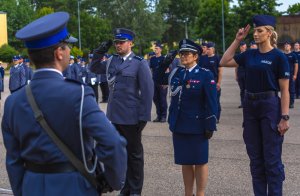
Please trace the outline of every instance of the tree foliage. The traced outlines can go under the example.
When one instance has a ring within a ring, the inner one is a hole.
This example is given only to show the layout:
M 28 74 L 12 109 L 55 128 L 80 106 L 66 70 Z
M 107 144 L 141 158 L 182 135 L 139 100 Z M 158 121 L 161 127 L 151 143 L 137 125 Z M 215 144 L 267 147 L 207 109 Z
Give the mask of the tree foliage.
M 300 15 L 300 3 L 295 3 L 297 4 L 294 4 L 287 9 L 287 13 L 291 15 L 297 14 Z
M 202 39 L 216 42 L 219 52 L 222 48 L 222 2 L 224 2 L 224 11 L 226 47 L 230 44 L 238 28 L 252 23 L 252 16 L 256 14 L 268 14 L 277 16 L 281 14 L 276 9 L 278 0 L 237 0 L 237 5 L 231 7 L 232 0 L 178 0 L 175 2 L 170 0 L 84 0 L 0 0 L 0 10 L 7 13 L 8 21 L 8 38 L 9 44 L 21 52 L 24 47 L 21 41 L 15 39 L 15 33 L 26 24 L 35 19 L 50 13 L 60 11 L 67 11 L 70 15 L 70 20 L 68 24 L 68 30 L 74 36 L 79 38 L 79 18 L 80 18 L 80 31 L 81 51 L 90 51 L 103 41 L 112 38 L 113 29 L 119 27 L 131 28 L 136 34 L 134 51 L 140 54 L 148 52 L 152 41 L 160 40 L 168 45 L 168 49 L 174 48 L 174 43 L 186 37 L 186 31 L 189 38 L 196 40 Z M 293 14 L 299 12 L 300 3 L 289 7 L 288 13 Z M 78 7 L 81 15 L 78 18 Z M 78 48 L 79 44 L 75 44 Z
M 17 51 L 12 47 L 6 44 L 5 44 L 1 46 L 0 49 L 0 60 L 6 62 L 11 62 L 12 60 L 12 58 L 13 56 L 18 54 L 18 51 Z

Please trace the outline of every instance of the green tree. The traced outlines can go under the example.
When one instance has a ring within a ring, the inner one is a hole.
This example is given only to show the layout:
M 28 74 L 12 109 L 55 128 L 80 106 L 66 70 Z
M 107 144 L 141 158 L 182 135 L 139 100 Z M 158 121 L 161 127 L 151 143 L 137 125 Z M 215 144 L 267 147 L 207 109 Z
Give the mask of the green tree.
M 297 4 L 294 4 L 288 7 L 290 8 L 287 9 L 287 13 L 291 15 L 300 14 L 300 3 L 295 3 Z
M 223 47 L 222 30 L 222 0 L 202 0 L 199 8 L 197 12 L 197 18 L 194 24 L 194 30 L 196 33 L 197 37 L 202 39 L 202 41 L 211 41 L 216 43 L 216 48 L 219 54 L 221 52 Z M 225 36 L 225 43 L 230 43 L 232 38 L 235 33 L 233 30 L 233 26 L 237 24 L 233 23 L 234 17 L 229 11 L 229 0 L 224 0 L 224 22 L 225 30 L 224 28 Z
M 248 24 L 252 24 L 252 19 L 254 15 L 260 14 L 264 14 L 276 16 L 279 16 L 280 14 L 281 13 L 276 10 L 276 7 L 282 5 L 278 3 L 277 4 L 277 0 L 238 0 L 238 6 L 233 6 L 232 10 L 236 17 L 235 16 L 236 25 L 239 27 L 243 27 L 247 25 Z
M 88 12 L 96 15 L 110 22 L 112 30 L 113 29 L 118 27 L 122 27 L 132 29 L 136 33 L 135 46 L 136 50 L 140 55 L 143 51 L 143 49 L 149 47 L 151 41 L 161 39 L 162 35 L 165 30 L 165 25 L 163 21 L 163 17 L 161 13 L 150 9 L 149 5 L 150 1 L 146 0 L 127 0 L 129 1 L 113 0 L 109 1 L 103 0 L 91 0 L 92 4 L 86 5 L 87 1 L 82 3 L 85 7 Z
M 0 49 L 0 60 L 4 61 L 5 62 L 11 62 L 12 60 L 12 58 L 13 56 L 18 54 L 18 51 L 14 48 L 11 46 L 7 44 L 5 44 L 1 46 Z
M 157 6 L 157 10 L 163 14 L 163 17 L 167 25 L 167 27 L 166 31 L 163 36 L 163 41 L 168 43 L 168 44 L 172 49 L 174 41 L 175 42 L 177 42 L 185 37 L 186 30 L 187 31 L 189 38 L 195 38 L 195 36 L 192 28 L 194 23 L 197 18 L 197 16 L 198 10 L 202 1 L 196 0 L 177 0 L 175 4 L 172 0 L 160 0 L 158 5 Z
M 15 36 L 16 32 L 20 29 L 26 24 L 27 24 L 31 21 L 32 21 L 34 14 L 33 8 L 30 3 L 29 0 L 8 0 L 10 1 L 1 0 L 0 9 L 2 11 L 6 12 L 7 14 L 8 37 L 8 43 L 12 46 L 19 49 L 23 47 L 23 43 L 15 38 Z

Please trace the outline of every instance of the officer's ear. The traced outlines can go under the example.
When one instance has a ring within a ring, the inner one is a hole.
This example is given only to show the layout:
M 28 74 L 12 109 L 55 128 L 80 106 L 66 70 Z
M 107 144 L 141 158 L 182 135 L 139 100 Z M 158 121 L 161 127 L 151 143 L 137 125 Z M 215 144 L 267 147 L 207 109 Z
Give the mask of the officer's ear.
M 65 51 L 65 48 L 62 46 L 58 47 L 55 51 L 54 49 L 54 57 L 59 60 L 61 60 L 59 61 L 63 60 Z

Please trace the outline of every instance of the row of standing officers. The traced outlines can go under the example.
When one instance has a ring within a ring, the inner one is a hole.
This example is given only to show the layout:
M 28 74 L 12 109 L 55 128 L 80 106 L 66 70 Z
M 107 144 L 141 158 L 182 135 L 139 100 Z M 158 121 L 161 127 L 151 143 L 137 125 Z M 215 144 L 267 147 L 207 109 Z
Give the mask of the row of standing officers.
M 144 157 L 142 141 L 142 131 L 151 117 L 151 110 L 154 86 L 151 76 L 155 79 L 156 73 L 151 74 L 147 61 L 131 52 L 135 35 L 130 29 L 118 28 L 114 30 L 114 41 L 103 42 L 94 52 L 90 66 L 90 71 L 97 74 L 105 74 L 110 92 L 106 118 L 99 108 L 91 88 L 73 79 L 63 77 L 63 71 L 69 68 L 70 48 L 68 43 L 77 41 L 67 33 L 68 14 L 64 12 L 57 12 L 38 19 L 17 32 L 16 37 L 24 41 L 29 54 L 37 69 L 29 85 L 46 121 L 50 124 L 56 134 L 65 142 L 81 161 L 90 161 L 93 155 L 93 150 L 104 166 L 104 175 L 113 189 L 120 190 L 120 195 L 141 196 L 144 177 Z M 287 80 L 290 75 L 288 61 L 279 50 L 274 48 L 274 44 L 270 37 L 274 35 L 275 20 L 273 16 L 257 15 L 252 19 L 255 25 L 254 36 L 260 45 L 259 49 L 234 56 L 235 50 L 250 30 L 249 25 L 238 31 L 235 40 L 220 60 L 213 52 L 214 44 L 208 42 L 205 56 L 205 49 L 188 39 L 181 40 L 179 44 L 179 54 L 183 67 L 179 66 L 168 72 L 176 53 L 170 53 L 158 63 L 161 67 L 156 70 L 160 85 L 165 85 L 165 75 L 169 74 L 168 81 L 170 87 L 171 101 L 168 118 L 169 128 L 172 133 L 174 149 L 175 163 L 181 165 L 186 195 L 192 195 L 194 182 L 196 181 L 196 196 L 204 195 L 208 174 L 208 141 L 217 129 L 216 125 L 219 120 L 221 110 L 219 99 L 221 92 L 222 68 L 218 66 L 242 66 L 246 68 L 246 106 L 244 110 L 244 138 L 251 163 L 251 172 L 253 180 L 253 187 L 255 195 L 282 195 L 282 183 L 284 179 L 284 172 L 281 157 L 281 149 L 284 133 L 289 129 L 287 99 Z M 7 150 L 6 165 L 10 182 L 15 195 L 97 195 L 96 189 L 78 172 L 66 157 L 47 135 L 37 121 L 27 100 L 25 88 L 19 88 L 7 98 L 5 105 L 2 126 L 4 144 Z M 117 53 L 104 62 L 102 59 L 113 43 Z M 250 73 L 259 80 L 250 83 Z M 84 131 L 84 137 L 78 135 L 81 126 Z M 283 95 L 281 103 L 278 94 L 279 89 Z M 162 114 L 157 120 L 164 121 Z M 22 120 L 27 121 L 24 127 Z M 93 138 L 96 142 L 94 148 Z M 266 117 L 260 120 L 260 116 Z M 270 70 L 266 64 L 271 66 Z M 84 145 L 86 150 L 82 150 Z M 266 76 L 269 80 L 265 81 Z

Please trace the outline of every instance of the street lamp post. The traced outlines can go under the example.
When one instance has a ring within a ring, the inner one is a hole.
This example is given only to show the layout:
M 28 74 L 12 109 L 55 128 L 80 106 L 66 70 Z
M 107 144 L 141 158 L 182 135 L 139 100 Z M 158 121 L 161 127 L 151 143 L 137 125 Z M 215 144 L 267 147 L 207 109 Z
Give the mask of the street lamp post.
M 187 24 L 187 20 L 183 21 L 185 22 L 185 38 L 188 39 L 188 31 Z
M 77 9 L 78 15 L 78 32 L 79 44 L 79 48 L 81 51 L 81 39 L 80 24 L 80 0 L 78 0 L 78 11 Z
M 223 54 L 225 51 L 225 39 L 224 24 L 224 0 L 222 0 L 222 34 L 223 48 Z

